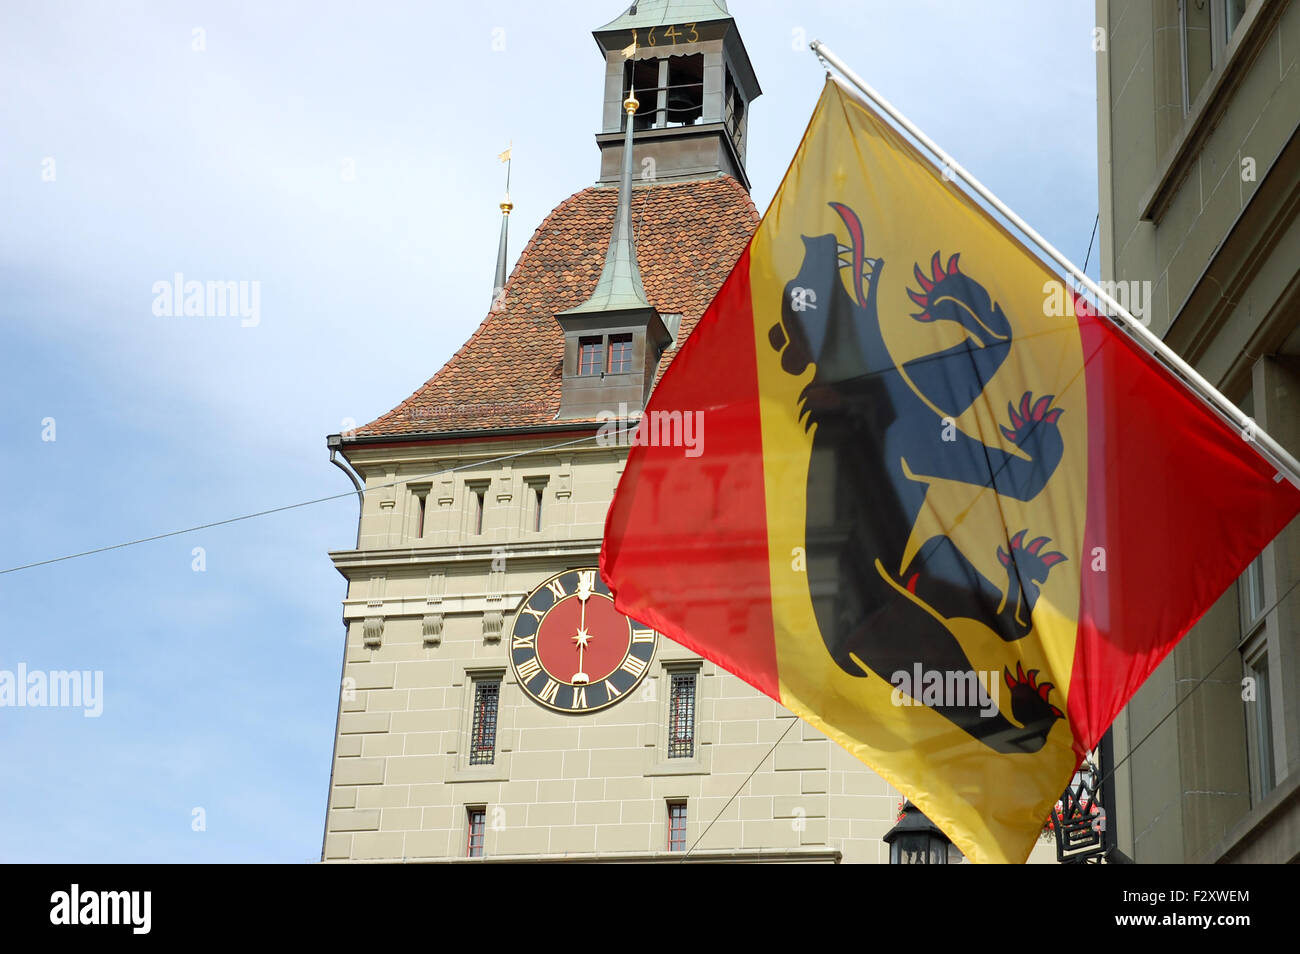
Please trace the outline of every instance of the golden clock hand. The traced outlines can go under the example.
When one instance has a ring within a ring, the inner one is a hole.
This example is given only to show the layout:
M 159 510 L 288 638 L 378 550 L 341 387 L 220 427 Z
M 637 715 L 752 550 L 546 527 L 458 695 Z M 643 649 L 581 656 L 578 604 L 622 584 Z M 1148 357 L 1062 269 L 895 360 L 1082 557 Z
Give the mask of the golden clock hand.
M 574 638 L 579 651 L 578 670 L 570 680 L 575 684 L 585 684 L 589 682 L 589 678 L 584 671 L 584 653 L 586 644 L 591 637 L 586 631 L 585 622 L 585 609 L 594 586 L 594 571 L 581 571 L 578 577 L 577 595 L 581 603 L 580 622 L 578 633 Z

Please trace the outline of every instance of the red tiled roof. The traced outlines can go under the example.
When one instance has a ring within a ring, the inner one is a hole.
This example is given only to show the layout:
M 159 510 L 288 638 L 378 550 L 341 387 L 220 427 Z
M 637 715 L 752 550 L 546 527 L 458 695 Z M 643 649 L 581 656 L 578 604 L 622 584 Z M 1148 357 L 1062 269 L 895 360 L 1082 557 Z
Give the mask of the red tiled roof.
M 544 425 L 554 422 L 560 405 L 563 333 L 554 315 L 584 301 L 596 287 L 607 249 L 617 201 L 617 188 L 589 187 L 569 197 L 552 211 L 533 234 L 506 284 L 503 309 L 489 314 L 472 336 L 431 379 L 395 408 L 354 433 L 357 437 L 393 436 Z M 731 176 L 634 188 L 631 206 L 638 260 L 647 297 L 661 314 L 683 314 L 677 344 L 683 343 L 742 253 L 760 218 L 749 193 Z M 677 352 L 673 347 L 660 363 L 661 373 Z

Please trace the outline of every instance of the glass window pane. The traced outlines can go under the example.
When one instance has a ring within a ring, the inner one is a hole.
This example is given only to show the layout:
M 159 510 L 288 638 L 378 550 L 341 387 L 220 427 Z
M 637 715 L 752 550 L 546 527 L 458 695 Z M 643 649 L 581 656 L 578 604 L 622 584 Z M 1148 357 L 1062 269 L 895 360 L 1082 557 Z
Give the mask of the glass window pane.
M 602 369 L 601 357 L 602 353 L 602 339 L 598 337 L 592 338 L 582 338 L 579 342 L 579 360 L 578 375 L 597 375 Z
M 674 802 L 669 804 L 669 829 L 668 850 L 673 851 L 686 851 L 686 827 L 687 819 L 685 802 Z
M 632 335 L 612 335 L 609 344 L 609 359 L 608 372 L 613 373 L 624 373 L 632 371 Z
M 485 814 L 485 809 L 468 809 L 468 824 L 467 857 L 482 857 L 484 844 Z

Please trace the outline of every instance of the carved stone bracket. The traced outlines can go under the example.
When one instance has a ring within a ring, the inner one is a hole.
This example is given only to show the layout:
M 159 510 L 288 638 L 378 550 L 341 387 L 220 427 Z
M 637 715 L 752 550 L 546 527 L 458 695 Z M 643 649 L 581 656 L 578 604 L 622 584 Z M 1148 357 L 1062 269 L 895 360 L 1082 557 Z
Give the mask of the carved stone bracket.
M 363 641 L 365 646 L 369 648 L 377 648 L 381 645 L 384 622 L 384 616 L 368 616 L 364 618 L 363 629 Z
M 503 624 L 503 613 L 499 610 L 489 610 L 484 613 L 483 620 L 483 638 L 485 642 L 496 643 L 501 639 Z
M 423 640 L 426 646 L 437 646 L 441 643 L 444 620 L 443 613 L 437 612 L 425 614 L 422 619 Z

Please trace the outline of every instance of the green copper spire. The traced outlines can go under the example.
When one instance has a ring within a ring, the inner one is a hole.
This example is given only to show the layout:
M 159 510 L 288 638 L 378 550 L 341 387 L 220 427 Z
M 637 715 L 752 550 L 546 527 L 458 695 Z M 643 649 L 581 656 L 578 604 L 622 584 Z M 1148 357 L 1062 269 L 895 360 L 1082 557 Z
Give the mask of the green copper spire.
M 560 314 L 577 315 L 621 310 L 650 308 L 644 291 L 633 240 L 630 209 L 632 184 L 633 140 L 634 115 L 639 104 L 633 91 L 624 104 L 626 115 L 623 162 L 617 209 L 610 241 L 601 275 L 594 291 L 587 301 Z
M 493 310 L 498 309 L 502 303 L 501 297 L 507 278 L 507 259 L 508 217 L 513 206 L 508 193 L 505 198 L 500 204 L 502 218 L 494 283 L 492 303 Z
M 497 157 L 507 166 L 505 196 L 499 206 L 502 212 L 502 219 L 493 289 L 492 310 L 497 311 L 503 306 L 502 295 L 507 278 L 508 217 L 513 207 L 510 195 L 510 176 L 512 157 L 512 144 Z

